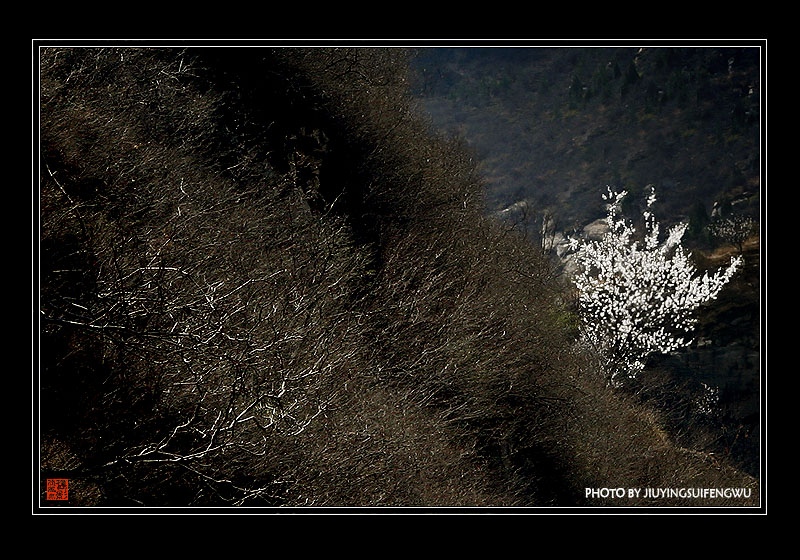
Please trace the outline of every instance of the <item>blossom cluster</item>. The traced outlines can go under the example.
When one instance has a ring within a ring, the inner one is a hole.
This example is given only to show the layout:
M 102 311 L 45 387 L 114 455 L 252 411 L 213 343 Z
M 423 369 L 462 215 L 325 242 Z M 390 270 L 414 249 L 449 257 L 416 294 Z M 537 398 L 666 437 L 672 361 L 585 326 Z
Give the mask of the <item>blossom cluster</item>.
M 664 241 L 659 241 L 659 226 L 651 210 L 656 199 L 654 189 L 650 193 L 644 215 L 644 233 L 637 237 L 635 228 L 621 216 L 621 203 L 627 191 L 614 192 L 610 187 L 603 200 L 608 201 L 607 225 L 609 229 L 600 240 L 569 239 L 578 267 L 574 280 L 579 296 L 583 339 L 598 351 L 605 361 L 606 372 L 612 382 L 617 384 L 641 371 L 647 356 L 653 353 L 670 353 L 691 343 L 690 335 L 696 324 L 695 310 L 703 304 L 715 298 L 743 262 L 740 256 L 732 258 L 730 265 L 711 274 L 698 276 L 690 254 L 680 245 L 688 224 L 682 223 L 670 228 Z

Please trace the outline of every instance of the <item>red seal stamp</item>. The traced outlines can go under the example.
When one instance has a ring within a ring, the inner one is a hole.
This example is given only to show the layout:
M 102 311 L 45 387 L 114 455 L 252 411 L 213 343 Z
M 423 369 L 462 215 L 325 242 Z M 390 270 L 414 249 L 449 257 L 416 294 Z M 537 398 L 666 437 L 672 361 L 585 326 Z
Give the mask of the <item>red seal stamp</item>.
M 68 500 L 68 479 L 47 479 L 47 500 Z

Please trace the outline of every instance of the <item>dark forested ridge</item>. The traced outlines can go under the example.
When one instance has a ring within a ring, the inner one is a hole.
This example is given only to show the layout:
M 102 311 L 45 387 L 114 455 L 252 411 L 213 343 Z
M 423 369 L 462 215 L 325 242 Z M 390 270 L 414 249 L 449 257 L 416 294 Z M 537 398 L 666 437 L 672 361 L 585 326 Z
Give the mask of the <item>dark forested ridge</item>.
M 760 202 L 760 129 L 762 53 L 757 44 L 741 46 L 669 46 L 661 46 L 461 48 L 428 48 L 414 58 L 415 90 L 438 128 L 462 134 L 481 156 L 488 183 L 487 196 L 492 210 L 499 210 L 524 200 L 540 215 L 547 211 L 558 219 L 562 228 L 580 227 L 604 214 L 598 192 L 608 185 L 631 192 L 631 203 L 652 183 L 659 190 L 662 216 L 672 221 L 687 220 L 700 209 L 710 215 L 714 203 L 736 206 L 736 210 L 758 217 Z
M 474 155 L 461 141 L 433 134 L 410 96 L 409 53 L 399 49 L 64 48 L 40 48 L 40 281 L 39 450 L 41 506 L 661 506 L 758 506 L 759 483 L 722 450 L 676 438 L 664 413 L 604 384 L 592 358 L 574 348 L 575 321 L 550 259 L 519 231 L 490 217 L 484 202 L 484 183 Z M 750 498 L 612 498 L 586 495 L 586 488 L 745 488 Z M 69 501 L 45 501 L 46 479 L 69 479 Z

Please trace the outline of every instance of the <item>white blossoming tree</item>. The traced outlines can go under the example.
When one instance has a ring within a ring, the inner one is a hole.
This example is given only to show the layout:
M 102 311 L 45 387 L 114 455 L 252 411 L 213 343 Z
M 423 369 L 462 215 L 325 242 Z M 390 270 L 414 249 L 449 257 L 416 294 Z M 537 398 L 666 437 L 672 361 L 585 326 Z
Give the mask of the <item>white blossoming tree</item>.
M 750 236 L 757 231 L 757 223 L 752 218 L 738 215 L 734 215 L 726 218 L 717 218 L 708 225 L 709 232 L 715 237 L 732 244 L 737 248 L 739 254 L 742 254 L 744 245 Z
M 732 259 L 730 265 L 711 274 L 697 275 L 696 268 L 681 243 L 687 224 L 679 224 L 670 229 L 663 243 L 659 243 L 659 226 L 650 210 L 656 199 L 654 189 L 650 193 L 644 213 L 644 233 L 637 238 L 635 228 L 619 214 L 621 203 L 627 192 L 616 193 L 610 188 L 603 198 L 608 201 L 607 231 L 601 240 L 570 239 L 578 267 L 575 277 L 582 323 L 582 339 L 597 350 L 603 360 L 609 382 L 615 385 L 621 385 L 626 378 L 632 378 L 644 368 L 644 361 L 651 353 L 668 353 L 692 343 L 689 337 L 697 321 L 694 313 L 699 306 L 715 298 L 742 263 L 741 255 Z

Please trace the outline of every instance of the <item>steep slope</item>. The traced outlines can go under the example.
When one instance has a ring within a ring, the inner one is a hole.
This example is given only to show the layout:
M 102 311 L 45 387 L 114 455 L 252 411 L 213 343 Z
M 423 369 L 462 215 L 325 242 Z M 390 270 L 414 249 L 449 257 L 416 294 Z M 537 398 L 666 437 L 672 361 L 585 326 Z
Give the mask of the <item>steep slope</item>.
M 559 287 L 548 259 L 518 232 L 485 216 L 481 180 L 471 155 L 461 144 L 429 134 L 407 94 L 407 54 L 394 49 L 42 49 L 40 292 L 41 307 L 40 422 L 42 478 L 69 478 L 71 505 L 431 506 L 643 505 L 652 501 L 586 498 L 585 487 L 741 487 L 753 492 L 749 499 L 668 499 L 655 505 L 757 505 L 757 481 L 709 455 L 676 446 L 653 414 L 604 386 L 590 359 L 574 351 Z

